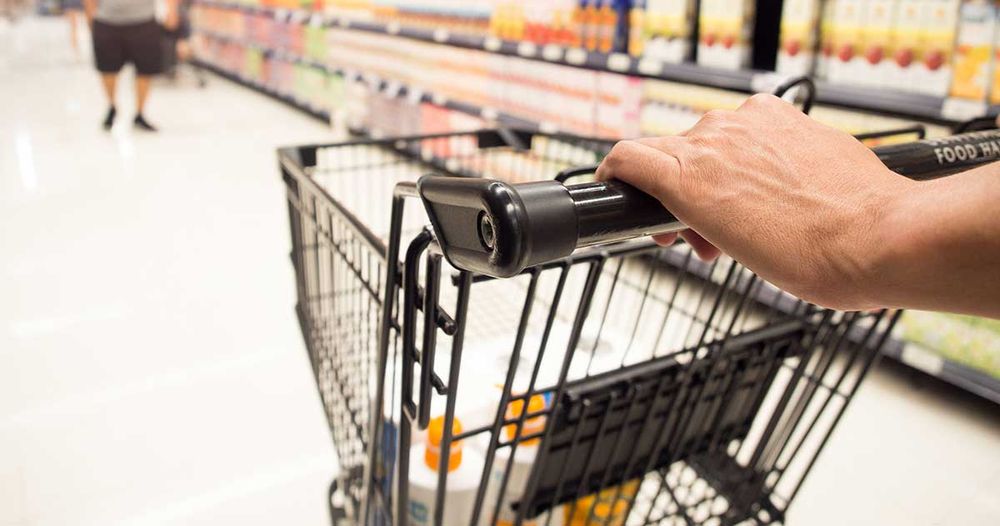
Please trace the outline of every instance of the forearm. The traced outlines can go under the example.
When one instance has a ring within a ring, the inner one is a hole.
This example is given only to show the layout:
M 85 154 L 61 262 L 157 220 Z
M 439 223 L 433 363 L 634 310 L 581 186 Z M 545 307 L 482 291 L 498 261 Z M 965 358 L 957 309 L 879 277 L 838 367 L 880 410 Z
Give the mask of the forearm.
M 97 0 L 83 0 L 83 4 L 85 15 L 88 21 L 92 21 L 96 12 Z
M 909 191 L 888 205 L 875 234 L 878 238 L 878 253 L 874 255 L 870 289 L 874 302 L 888 306 L 930 310 L 945 310 L 1000 318 L 1000 192 L 1000 162 L 946 178 L 912 184 Z

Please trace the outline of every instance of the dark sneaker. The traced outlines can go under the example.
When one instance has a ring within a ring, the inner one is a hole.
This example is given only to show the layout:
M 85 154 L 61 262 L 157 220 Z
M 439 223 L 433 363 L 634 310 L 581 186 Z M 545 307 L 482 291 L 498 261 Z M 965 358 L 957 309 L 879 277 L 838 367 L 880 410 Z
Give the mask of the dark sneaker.
M 105 130 L 109 130 L 112 128 L 116 114 L 116 108 L 112 106 L 113 107 L 109 107 L 108 111 L 102 125 Z
M 158 131 L 157 128 L 152 125 L 146 120 L 142 114 L 137 114 L 134 120 L 134 126 L 139 129 L 149 132 L 154 132 Z

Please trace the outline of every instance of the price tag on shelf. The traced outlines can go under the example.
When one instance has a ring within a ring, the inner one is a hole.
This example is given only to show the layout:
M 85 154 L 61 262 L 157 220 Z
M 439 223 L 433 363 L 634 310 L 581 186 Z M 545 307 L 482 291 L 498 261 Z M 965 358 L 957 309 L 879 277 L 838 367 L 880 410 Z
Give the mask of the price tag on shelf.
M 432 37 L 434 41 L 441 43 L 445 42 L 449 39 L 450 35 L 447 30 L 442 28 L 437 28 L 433 33 Z
M 560 46 L 552 44 L 548 44 L 542 48 L 542 56 L 545 60 L 550 61 L 560 61 L 563 57 L 563 48 Z
M 384 91 L 385 95 L 389 98 L 397 98 L 399 95 L 402 88 L 401 84 L 397 81 L 393 80 L 387 81 Z
M 283 9 L 274 9 L 274 18 L 279 21 L 286 21 L 290 18 L 290 14 L 287 10 Z
M 534 57 L 537 53 L 537 46 L 532 42 L 527 41 L 523 41 L 518 44 L 517 51 L 518 55 L 529 58 Z
M 989 108 L 985 102 L 950 97 L 945 99 L 942 105 L 941 114 L 946 119 L 958 121 L 965 121 L 985 116 Z
M 441 106 L 445 106 L 448 102 L 448 98 L 440 94 L 436 93 L 432 95 L 432 102 L 436 105 Z
M 410 87 L 408 90 L 406 98 L 407 102 L 413 105 L 419 105 L 423 100 L 424 94 L 422 90 L 418 88 Z
M 587 60 L 588 55 L 587 51 L 581 48 L 570 48 L 566 50 L 565 57 L 566 62 L 575 65 L 580 65 L 584 64 Z
M 493 108 L 487 107 L 481 108 L 480 115 L 482 119 L 489 121 L 495 121 L 499 115 L 497 111 Z
M 621 53 L 611 53 L 607 55 L 606 67 L 610 70 L 620 72 L 627 71 L 631 65 L 631 59 L 628 55 Z
M 637 64 L 637 71 L 643 75 L 656 76 L 662 75 L 664 68 L 664 63 L 657 59 L 647 57 L 639 60 Z
M 386 31 L 388 34 L 395 35 L 399 34 L 401 27 L 399 22 L 394 20 L 390 22 L 386 25 Z
M 495 37 L 489 36 L 484 39 L 483 45 L 484 49 L 488 51 L 493 52 L 499 51 L 502 47 L 502 41 Z
M 309 22 L 312 27 L 321 27 L 324 25 L 324 21 L 322 15 L 318 13 L 315 13 L 310 16 Z
M 551 122 L 547 121 L 542 121 L 544 122 L 539 123 L 539 130 L 543 133 L 551 134 L 555 134 L 559 132 L 559 129 L 557 125 Z
M 350 26 L 350 20 L 344 17 L 341 17 L 337 19 L 337 23 L 340 27 L 345 28 L 349 28 Z

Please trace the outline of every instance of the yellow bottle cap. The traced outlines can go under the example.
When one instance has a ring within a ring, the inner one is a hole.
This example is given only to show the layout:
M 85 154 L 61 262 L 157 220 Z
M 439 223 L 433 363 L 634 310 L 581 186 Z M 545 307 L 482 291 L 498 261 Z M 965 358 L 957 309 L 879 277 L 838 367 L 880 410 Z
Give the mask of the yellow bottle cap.
M 444 432 L 444 418 L 442 415 L 431 420 L 428 427 L 428 432 L 427 443 L 425 447 L 425 464 L 433 470 L 438 471 L 440 461 L 441 449 L 441 444 Z M 460 466 L 462 458 L 462 440 L 457 441 L 452 441 L 450 446 L 448 464 L 448 472 L 452 472 Z M 459 418 L 454 418 L 452 428 L 451 436 L 453 437 L 462 432 L 462 426 Z
M 544 416 L 529 416 L 545 410 L 545 403 L 544 396 L 535 394 L 530 398 L 528 404 L 528 416 L 523 423 L 521 430 L 520 436 L 529 436 L 540 433 L 544 430 L 546 420 Z M 509 403 L 506 412 L 506 419 L 516 419 L 520 417 L 524 409 L 524 398 L 514 400 Z M 505 427 L 505 434 L 508 440 L 513 440 L 517 434 L 517 428 L 516 424 L 510 424 Z M 536 445 L 539 441 L 538 437 L 521 442 L 522 445 Z

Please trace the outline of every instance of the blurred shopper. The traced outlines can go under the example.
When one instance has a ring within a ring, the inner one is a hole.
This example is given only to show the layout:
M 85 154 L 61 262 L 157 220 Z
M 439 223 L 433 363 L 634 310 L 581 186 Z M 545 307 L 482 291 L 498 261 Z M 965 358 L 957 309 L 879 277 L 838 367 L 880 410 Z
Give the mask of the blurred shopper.
M 78 29 L 80 25 L 84 23 L 84 10 L 82 0 L 63 0 L 62 5 L 62 9 L 66 19 L 70 27 L 70 32 L 71 46 L 75 55 L 78 57 L 80 56 L 79 44 L 79 33 Z
M 136 112 L 134 123 L 136 128 L 151 132 L 157 129 L 146 120 L 143 112 L 149 93 L 152 76 L 162 72 L 161 36 L 162 30 L 155 20 L 156 0 L 84 0 L 85 11 L 91 26 L 96 68 L 100 73 L 109 106 L 103 125 L 106 130 L 111 128 L 117 113 L 115 98 L 118 75 L 125 63 L 131 62 L 136 68 Z M 176 2 L 168 1 L 168 17 L 175 16 Z

